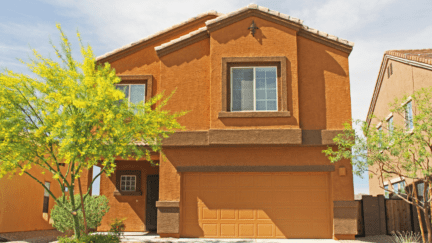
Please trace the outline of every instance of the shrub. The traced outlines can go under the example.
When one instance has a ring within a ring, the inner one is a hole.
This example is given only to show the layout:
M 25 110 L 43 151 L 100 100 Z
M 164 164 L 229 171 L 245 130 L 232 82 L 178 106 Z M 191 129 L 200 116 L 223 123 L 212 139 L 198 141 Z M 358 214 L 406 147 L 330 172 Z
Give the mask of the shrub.
M 84 206 L 86 215 L 87 225 L 89 229 L 95 229 L 101 225 L 101 221 L 103 216 L 109 211 L 108 200 L 105 196 L 92 196 L 86 198 Z M 58 230 L 62 232 L 73 232 L 74 227 L 74 223 L 72 215 L 61 207 L 56 204 L 51 211 L 51 216 L 54 222 L 53 226 Z M 80 223 L 80 229 L 81 233 L 85 233 L 84 223 L 82 211 L 80 207 L 78 211 L 77 209 L 77 213 Z M 69 197 L 66 201 L 65 205 L 68 209 L 72 209 L 70 199 Z M 77 206 L 81 202 L 79 194 L 75 194 L 75 200 Z
M 58 240 L 59 243 L 119 243 L 120 239 L 115 235 L 111 234 L 106 235 L 100 234 L 94 234 L 90 235 L 84 235 L 79 239 L 70 238 L 66 237 L 59 237 Z
M 113 233 L 118 237 L 122 237 L 124 233 L 123 231 L 125 230 L 124 220 L 126 220 L 126 218 L 122 218 L 122 219 L 115 218 L 111 224 L 110 223 L 111 229 L 108 231 Z
M 397 231 L 396 233 L 394 232 L 392 232 L 393 237 L 394 237 L 393 241 L 396 243 L 417 243 L 422 242 L 422 238 L 420 234 L 421 233 L 405 232 L 401 232 Z

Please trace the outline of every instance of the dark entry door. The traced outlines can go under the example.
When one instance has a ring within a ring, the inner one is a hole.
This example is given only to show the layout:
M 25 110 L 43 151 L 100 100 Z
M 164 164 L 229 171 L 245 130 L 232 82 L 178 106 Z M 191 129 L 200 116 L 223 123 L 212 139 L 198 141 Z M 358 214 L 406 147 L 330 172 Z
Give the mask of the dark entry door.
M 159 175 L 148 175 L 147 178 L 147 189 L 146 210 L 146 225 L 147 231 L 156 231 L 157 227 L 157 214 L 156 201 L 158 201 L 159 193 Z

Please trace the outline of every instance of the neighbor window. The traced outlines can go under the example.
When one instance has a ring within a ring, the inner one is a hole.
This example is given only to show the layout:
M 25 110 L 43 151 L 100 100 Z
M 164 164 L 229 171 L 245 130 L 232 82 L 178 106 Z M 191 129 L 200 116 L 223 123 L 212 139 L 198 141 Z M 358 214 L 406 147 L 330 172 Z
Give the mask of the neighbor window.
M 388 131 L 390 138 L 393 134 L 394 128 L 393 121 L 393 117 L 391 117 L 387 120 L 388 126 Z
M 406 130 L 410 130 L 413 129 L 413 117 L 412 106 L 412 102 L 410 101 L 406 103 L 405 108 L 405 124 Z
M 124 191 L 135 191 L 136 189 L 136 176 L 134 175 L 122 175 L 121 178 L 121 190 Z
M 117 89 L 122 91 L 125 95 L 125 100 L 127 100 L 132 103 L 136 104 L 140 102 L 144 102 L 145 101 L 146 85 L 144 84 L 120 84 L 115 86 Z
M 384 189 L 384 195 L 387 200 L 389 197 L 389 192 L 387 191 L 389 187 L 390 186 L 386 185 L 384 187 L 385 191 Z
M 383 135 L 382 126 L 381 126 L 376 130 L 378 130 L 379 140 L 379 147 L 382 147 L 382 143 Z
M 277 86 L 277 67 L 231 67 L 231 111 L 278 111 Z

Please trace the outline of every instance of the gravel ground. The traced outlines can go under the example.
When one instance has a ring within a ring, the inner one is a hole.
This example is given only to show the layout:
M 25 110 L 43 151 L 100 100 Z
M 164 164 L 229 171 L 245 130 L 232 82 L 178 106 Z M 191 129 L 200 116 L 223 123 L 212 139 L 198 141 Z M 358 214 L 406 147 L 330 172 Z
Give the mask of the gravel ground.
M 378 235 L 378 236 L 360 237 L 356 237 L 356 240 L 341 240 L 338 242 L 348 243 L 352 243 L 367 242 L 386 243 L 393 243 L 393 237 L 388 235 Z
M 57 240 L 58 235 L 59 236 L 63 236 L 64 234 L 56 230 L 42 230 L 38 231 L 29 231 L 23 232 L 1 233 L 0 235 L 0 239 L 3 238 L 8 240 L 10 240 L 6 242 L 21 242 L 40 243 L 44 243 Z

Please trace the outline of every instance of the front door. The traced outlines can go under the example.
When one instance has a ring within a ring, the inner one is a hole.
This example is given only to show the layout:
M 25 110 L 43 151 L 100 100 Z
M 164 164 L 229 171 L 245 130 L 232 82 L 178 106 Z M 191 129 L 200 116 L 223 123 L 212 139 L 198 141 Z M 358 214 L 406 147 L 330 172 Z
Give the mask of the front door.
M 148 175 L 147 178 L 147 188 L 146 209 L 146 227 L 147 231 L 156 231 L 157 227 L 157 214 L 156 201 L 158 201 L 159 193 L 159 175 Z

